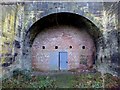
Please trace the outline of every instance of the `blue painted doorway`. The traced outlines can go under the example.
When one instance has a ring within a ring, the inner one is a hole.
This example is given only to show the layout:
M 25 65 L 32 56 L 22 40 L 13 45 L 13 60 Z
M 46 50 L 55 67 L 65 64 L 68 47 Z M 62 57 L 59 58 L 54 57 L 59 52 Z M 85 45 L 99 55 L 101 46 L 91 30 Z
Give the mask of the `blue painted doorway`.
M 50 70 L 59 70 L 59 53 L 57 52 L 51 52 L 50 55 L 50 60 L 49 64 L 50 66 Z
M 66 52 L 59 52 L 59 69 L 62 70 L 67 70 L 68 66 L 68 53 Z
M 49 64 L 50 66 L 50 70 L 67 70 L 68 66 L 68 53 L 66 52 L 51 52 L 50 55 L 50 60 Z

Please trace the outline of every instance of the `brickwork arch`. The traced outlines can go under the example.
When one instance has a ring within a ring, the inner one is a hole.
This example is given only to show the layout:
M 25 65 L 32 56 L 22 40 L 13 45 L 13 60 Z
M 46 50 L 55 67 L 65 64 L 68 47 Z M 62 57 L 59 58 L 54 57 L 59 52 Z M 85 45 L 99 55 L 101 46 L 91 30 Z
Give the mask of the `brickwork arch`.
M 29 63 L 31 58 L 30 56 L 31 52 L 30 50 L 32 49 L 30 49 L 32 45 L 34 40 L 39 33 L 43 31 L 41 30 L 43 30 L 50 27 L 63 25 L 72 26 L 78 28 L 85 28 L 92 38 L 93 38 L 95 45 L 97 51 L 98 46 L 97 48 L 97 42 L 98 38 L 102 36 L 102 33 L 98 27 L 93 23 L 89 20 L 83 16 L 77 14 L 66 12 L 62 12 L 60 13 L 55 13 L 48 15 L 44 17 L 43 17 L 33 24 L 26 33 L 23 44 L 24 50 L 22 51 L 27 53 L 24 56 L 26 60 L 30 60 L 28 61 Z M 24 65 L 25 67 L 25 62 Z

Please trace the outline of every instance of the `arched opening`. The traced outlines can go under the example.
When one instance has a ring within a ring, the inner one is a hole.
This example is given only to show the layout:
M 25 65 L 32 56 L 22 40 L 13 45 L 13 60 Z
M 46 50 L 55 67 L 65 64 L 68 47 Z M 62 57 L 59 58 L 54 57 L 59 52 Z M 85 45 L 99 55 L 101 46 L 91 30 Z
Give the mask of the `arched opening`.
M 79 68 L 82 70 L 86 69 L 92 66 L 96 55 L 97 49 L 96 43 L 97 39 L 101 36 L 101 33 L 99 29 L 89 20 L 84 17 L 77 14 L 71 13 L 61 12 L 63 13 L 57 13 L 51 14 L 42 18 L 32 25 L 32 26 L 28 31 L 26 35 L 26 37 L 25 41 L 24 45 L 26 45 L 29 43 L 28 47 L 32 48 L 31 53 L 35 53 L 31 55 L 32 64 L 32 68 L 36 69 L 36 68 L 41 71 L 58 70 L 68 70 L 76 68 L 76 69 Z M 42 45 L 42 52 L 39 48 L 40 45 Z M 61 39 L 57 38 L 57 36 L 61 38 L 65 38 L 63 39 Z M 76 40 L 76 43 L 72 42 L 70 41 L 73 41 Z M 59 63 L 61 62 L 64 62 L 64 64 Z M 70 60 L 69 58 L 73 58 L 73 59 Z M 67 32 L 72 32 L 68 34 Z M 48 44 L 44 46 L 43 47 L 44 44 Z M 69 49 L 72 51 L 71 53 L 69 50 Z M 59 43 L 54 43 L 54 42 L 58 42 Z M 50 43 L 49 41 L 50 39 L 51 41 Z M 74 58 L 75 57 L 73 56 L 77 57 L 78 58 Z M 48 42 L 47 40 L 44 39 L 48 39 Z M 53 34 L 53 39 L 52 37 Z M 61 35 L 63 36 L 58 36 Z M 76 37 L 73 36 L 75 35 Z M 81 43 L 80 41 L 81 39 Z M 43 50 L 44 48 L 44 52 Z M 52 52 L 52 56 L 51 54 Z

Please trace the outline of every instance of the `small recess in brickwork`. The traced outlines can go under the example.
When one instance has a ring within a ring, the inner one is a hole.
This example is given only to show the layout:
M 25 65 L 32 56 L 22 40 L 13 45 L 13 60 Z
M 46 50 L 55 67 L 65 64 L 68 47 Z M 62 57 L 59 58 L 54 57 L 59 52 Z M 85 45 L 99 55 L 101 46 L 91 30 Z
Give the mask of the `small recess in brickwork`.
M 85 46 L 82 46 L 82 49 L 85 49 Z
M 45 46 L 42 46 L 42 49 L 45 49 Z
M 71 49 L 72 49 L 72 46 L 68 47 Z
M 55 46 L 55 49 L 58 49 L 58 46 Z

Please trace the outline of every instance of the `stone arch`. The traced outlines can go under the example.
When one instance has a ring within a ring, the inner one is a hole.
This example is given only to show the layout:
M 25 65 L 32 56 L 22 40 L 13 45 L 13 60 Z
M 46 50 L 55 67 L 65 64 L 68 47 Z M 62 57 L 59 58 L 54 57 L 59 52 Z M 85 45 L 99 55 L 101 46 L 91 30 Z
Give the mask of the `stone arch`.
M 32 65 L 29 65 L 31 63 L 30 59 L 31 61 L 30 53 L 31 55 L 31 53 L 30 49 L 32 45 L 34 40 L 38 33 L 39 33 L 46 28 L 55 26 L 64 25 L 73 26 L 78 28 L 82 28 L 80 27 L 85 28 L 90 30 L 87 30 L 87 31 L 93 39 L 95 44 L 96 49 L 97 51 L 97 42 L 98 38 L 102 36 L 102 32 L 100 30 L 94 23 L 87 19 L 83 16 L 77 14 L 66 12 L 62 12 L 58 13 L 55 13 L 48 15 L 44 17 L 43 17 L 33 24 L 26 33 L 23 44 L 23 50 L 24 48 L 23 53 L 24 53 L 23 56 L 24 59 L 23 60 L 27 59 L 26 60 L 26 63 L 25 62 L 24 62 L 23 67 L 27 68 L 31 68 L 32 67 L 28 67 L 31 66 Z M 27 64 L 26 66 L 26 64 L 27 63 Z
M 34 31 L 37 29 L 41 30 L 45 28 L 45 27 L 49 27 L 59 25 L 64 25 L 64 24 L 68 25 L 72 25 L 76 27 L 80 27 L 79 25 L 82 23 L 83 24 L 88 27 L 89 27 L 90 30 L 88 31 L 91 36 L 97 39 L 98 38 L 102 35 L 102 33 L 98 27 L 91 21 L 85 17 L 78 14 L 66 12 L 63 12 L 59 13 L 55 13 L 44 16 L 33 24 L 26 33 L 25 37 L 26 35 L 27 37 L 30 36 L 30 40 L 32 40 L 29 42 L 32 42 L 39 31 Z M 70 21 L 76 21 L 74 22 L 70 23 L 72 22 Z M 47 24 L 44 23 L 48 22 L 47 23 Z M 67 20 L 70 19 L 69 21 Z M 39 26 L 41 27 L 38 27 Z

